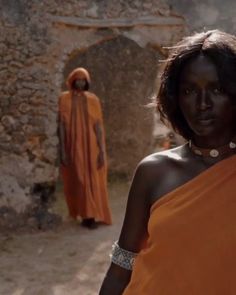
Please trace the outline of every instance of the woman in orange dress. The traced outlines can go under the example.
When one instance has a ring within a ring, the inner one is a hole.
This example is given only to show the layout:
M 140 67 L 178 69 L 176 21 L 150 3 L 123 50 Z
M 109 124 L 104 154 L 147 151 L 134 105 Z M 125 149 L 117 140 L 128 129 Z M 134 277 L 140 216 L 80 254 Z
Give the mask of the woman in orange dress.
M 180 133 L 188 142 L 182 146 L 148 156 L 139 164 L 135 173 L 129 194 L 125 218 L 119 240 L 114 245 L 111 257 L 112 262 L 101 288 L 100 295 L 209 295 L 236 294 L 236 224 L 235 220 L 236 212 L 236 126 L 236 37 L 217 30 L 213 30 L 193 35 L 184 39 L 172 49 L 162 74 L 159 92 L 157 96 L 158 109 L 163 120 L 168 120 L 176 131 Z
M 103 120 L 100 102 L 96 95 L 88 91 L 90 84 L 90 77 L 88 72 L 83 68 L 77 68 L 71 72 L 67 80 L 68 91 L 61 94 L 59 101 L 60 138 L 61 156 L 61 169 L 64 187 L 64 191 L 69 211 L 69 215 L 75 220 L 79 215 L 82 219 L 82 225 L 86 226 L 91 229 L 97 227 L 97 223 L 100 222 L 107 224 L 111 224 L 111 216 L 108 203 L 107 182 L 107 168 Z

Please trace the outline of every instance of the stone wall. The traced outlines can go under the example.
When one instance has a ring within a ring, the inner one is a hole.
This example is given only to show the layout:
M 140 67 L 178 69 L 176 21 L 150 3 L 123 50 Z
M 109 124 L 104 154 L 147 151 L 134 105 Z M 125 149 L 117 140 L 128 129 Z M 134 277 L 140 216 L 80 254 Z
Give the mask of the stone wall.
M 56 164 L 58 139 L 56 133 L 57 103 L 55 99 L 55 91 L 53 86 L 50 82 L 50 63 L 46 52 L 52 41 L 49 35 L 48 27 L 49 23 L 41 21 L 39 15 L 33 14 L 31 8 L 26 1 L 1 1 L 1 23 L 0 46 L 1 57 L 0 74 L 0 179 L 0 217 L 0 227 L 6 225 L 13 227 L 29 222 L 33 227 L 42 227 L 45 220 L 50 223 L 51 217 L 47 214 L 46 205 L 54 188 L 54 183 L 57 176 Z
M 52 197 L 58 173 L 57 104 L 64 80 L 69 70 L 82 64 L 91 71 L 93 82 L 93 91 L 101 98 L 105 121 L 110 172 L 130 175 L 137 162 L 150 151 L 151 146 L 153 121 L 151 111 L 144 107 L 153 90 L 159 58 L 166 55 L 161 46 L 169 46 L 181 38 L 185 30 L 183 18 L 173 13 L 164 1 L 82 1 L 59 1 L 54 0 L 34 1 L 21 0 L 13 1 L 1 0 L 0 65 L 0 214 L 0 226 L 14 227 L 28 225 L 41 228 L 53 225 L 56 220 L 54 215 L 49 213 L 48 206 Z
M 216 0 L 184 0 L 180 1 L 176 0 L 167 0 L 165 4 L 169 4 L 171 9 L 172 9 L 185 18 L 188 30 L 191 32 L 212 29 L 219 29 L 235 34 L 236 28 L 236 24 L 235 13 L 236 5 L 235 1 L 231 0 L 226 1 Z

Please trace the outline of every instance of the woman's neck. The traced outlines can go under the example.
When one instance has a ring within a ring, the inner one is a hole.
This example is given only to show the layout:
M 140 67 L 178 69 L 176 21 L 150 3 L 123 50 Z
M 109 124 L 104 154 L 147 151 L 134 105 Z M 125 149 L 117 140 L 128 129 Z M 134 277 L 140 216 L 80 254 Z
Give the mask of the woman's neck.
M 192 140 L 194 144 L 198 147 L 203 148 L 213 149 L 214 148 L 218 148 L 222 146 L 226 145 L 231 142 L 232 139 L 235 138 L 236 135 L 231 132 L 230 133 L 220 134 L 217 136 L 211 137 L 207 136 L 205 137 L 195 136 Z

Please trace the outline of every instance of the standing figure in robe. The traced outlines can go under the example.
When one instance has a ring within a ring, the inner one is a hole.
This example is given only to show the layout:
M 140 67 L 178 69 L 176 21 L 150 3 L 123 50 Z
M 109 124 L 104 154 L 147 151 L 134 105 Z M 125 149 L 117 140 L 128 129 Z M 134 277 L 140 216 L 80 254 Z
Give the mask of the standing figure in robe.
M 88 91 L 91 82 L 89 72 L 83 68 L 77 68 L 72 71 L 68 77 L 67 82 L 68 91 L 62 93 L 59 99 L 59 123 L 61 166 L 61 170 L 65 195 L 70 217 L 74 219 L 78 217 L 82 218 L 82 225 L 91 229 L 96 228 L 99 222 L 110 225 L 112 221 L 108 202 L 107 181 L 107 167 L 105 143 L 105 138 L 102 112 L 99 98 L 94 94 Z
M 143 159 L 137 168 L 130 189 L 124 222 L 119 239 L 114 244 L 111 256 L 111 264 L 100 290 L 100 295 L 224 295 L 236 294 L 236 144 L 236 37 L 218 30 L 212 30 L 189 36 L 173 47 L 161 74 L 160 87 L 157 96 L 157 108 L 163 121 L 172 125 L 173 129 L 186 139 L 186 144 L 178 147 L 150 155 Z

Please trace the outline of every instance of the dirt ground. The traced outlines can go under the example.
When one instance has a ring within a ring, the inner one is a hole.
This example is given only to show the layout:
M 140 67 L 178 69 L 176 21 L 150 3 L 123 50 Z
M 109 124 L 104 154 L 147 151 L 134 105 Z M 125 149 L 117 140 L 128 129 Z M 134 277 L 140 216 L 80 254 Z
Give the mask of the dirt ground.
M 116 181 L 109 185 L 110 202 L 112 210 L 114 222 L 112 226 L 101 226 L 95 230 L 90 230 L 83 228 L 78 224 L 69 223 L 65 221 L 57 230 L 44 232 L 13 234 L 4 235 L 0 236 L 0 295 L 97 295 L 105 273 L 109 264 L 109 254 L 113 241 L 118 237 L 124 214 L 127 192 L 129 184 L 125 182 Z M 57 201 L 53 210 L 60 213 L 65 220 L 67 212 L 61 188 L 58 189 L 57 196 Z

